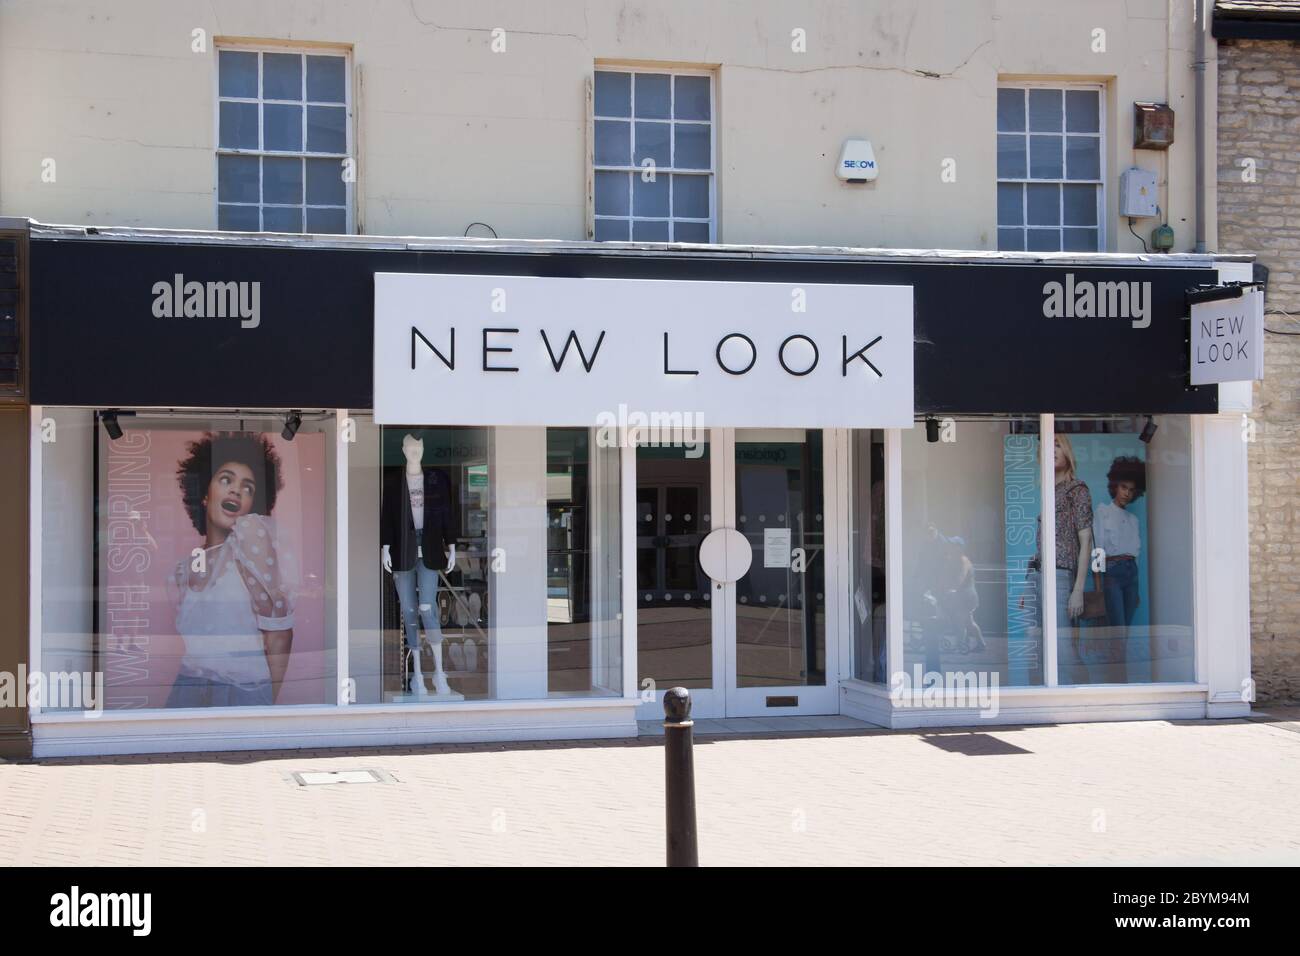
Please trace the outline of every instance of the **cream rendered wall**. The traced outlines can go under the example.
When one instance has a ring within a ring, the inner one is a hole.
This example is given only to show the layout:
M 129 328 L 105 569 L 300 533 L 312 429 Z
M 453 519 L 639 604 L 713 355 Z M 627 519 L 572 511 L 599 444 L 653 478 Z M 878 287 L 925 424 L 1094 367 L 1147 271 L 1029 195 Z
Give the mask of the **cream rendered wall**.
M 0 213 L 57 222 L 214 228 L 215 37 L 339 44 L 352 48 L 359 173 L 356 208 L 360 229 L 373 234 L 461 235 L 471 221 L 487 222 L 503 237 L 585 239 L 585 80 L 597 60 L 714 67 L 718 77 L 719 239 L 735 243 L 832 244 L 989 249 L 995 247 L 995 91 L 999 77 L 1063 77 L 1107 83 L 1109 248 L 1140 248 L 1115 214 L 1118 171 L 1134 160 L 1130 134 L 1134 99 L 1168 102 L 1178 113 L 1177 142 L 1169 154 L 1137 153 L 1143 165 L 1157 169 L 1179 252 L 1193 246 L 1192 0 L 726 0 L 628 0 L 622 4 L 597 0 L 399 0 L 265 3 L 260 0 L 131 0 L 127 3 L 0 1 Z M 874 185 L 842 186 L 832 172 L 843 139 L 870 137 L 882 172 Z M 190 52 L 194 29 L 207 31 L 208 52 Z M 41 163 L 54 158 L 58 180 L 44 184 Z M 505 29 L 505 52 L 492 53 L 492 29 Z M 941 182 L 942 162 L 955 159 L 956 182 Z M 806 53 L 791 50 L 795 29 L 806 31 Z M 1092 50 L 1097 29 L 1105 30 L 1105 52 Z

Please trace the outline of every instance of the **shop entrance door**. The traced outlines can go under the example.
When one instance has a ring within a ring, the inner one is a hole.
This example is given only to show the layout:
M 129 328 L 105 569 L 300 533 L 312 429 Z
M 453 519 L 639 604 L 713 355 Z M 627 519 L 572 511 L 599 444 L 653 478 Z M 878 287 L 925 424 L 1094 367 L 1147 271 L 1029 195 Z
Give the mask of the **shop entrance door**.
M 835 628 L 828 625 L 828 556 L 838 538 L 832 532 L 834 457 L 826 432 L 804 429 L 713 429 L 699 448 L 637 448 L 637 615 L 638 683 L 643 699 L 639 714 L 642 719 L 661 719 L 663 691 L 677 685 L 691 689 L 695 717 L 718 717 L 824 714 L 837 712 L 838 661 Z M 736 549 L 748 553 L 748 570 L 711 579 L 699 557 L 709 534 L 732 528 L 733 568 L 745 564 L 734 560 Z

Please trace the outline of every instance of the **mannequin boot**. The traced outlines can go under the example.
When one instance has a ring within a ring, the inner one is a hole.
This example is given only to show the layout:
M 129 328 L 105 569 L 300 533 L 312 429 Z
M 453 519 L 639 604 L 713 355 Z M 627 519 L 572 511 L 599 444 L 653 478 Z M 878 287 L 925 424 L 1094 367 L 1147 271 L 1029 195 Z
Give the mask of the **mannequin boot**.
M 442 658 L 442 639 L 436 642 L 430 641 L 430 646 L 434 663 L 433 679 L 434 693 L 438 695 L 446 695 L 452 693 L 445 675 Z
M 408 675 L 410 679 L 410 692 L 419 696 L 426 696 L 428 692 L 424 682 L 421 666 L 421 657 L 419 649 L 408 649 Z

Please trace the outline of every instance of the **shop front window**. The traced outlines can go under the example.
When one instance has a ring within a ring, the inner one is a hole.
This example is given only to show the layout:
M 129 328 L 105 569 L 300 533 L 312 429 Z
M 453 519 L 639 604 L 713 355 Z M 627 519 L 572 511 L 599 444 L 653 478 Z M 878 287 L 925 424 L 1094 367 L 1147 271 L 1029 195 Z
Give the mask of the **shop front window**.
M 547 566 L 546 606 L 548 665 L 548 692 L 553 695 L 617 694 L 621 686 L 621 572 L 618 449 L 593 442 L 591 430 L 580 428 L 550 428 L 546 430 Z
M 349 674 L 355 703 L 434 703 L 579 695 L 616 695 L 621 692 L 621 585 L 618 573 L 618 450 L 594 447 L 587 429 L 493 428 L 411 425 L 382 427 L 359 415 L 356 439 L 349 458 L 350 592 Z
M 1035 529 L 1041 506 L 1038 452 L 1038 419 L 960 420 L 948 418 L 902 431 L 903 666 L 890 675 L 890 682 L 915 691 L 973 677 L 982 686 L 1023 686 L 1044 684 L 1043 634 L 1037 594 L 1039 574 L 1035 553 Z
M 876 683 L 887 683 L 886 642 L 887 616 L 886 612 L 885 451 L 884 432 L 880 430 L 855 430 L 851 435 L 850 458 L 853 518 L 850 533 L 850 556 L 853 579 L 851 618 L 854 643 L 854 678 Z
M 1068 573 L 1057 572 L 1057 641 L 1060 684 L 1096 684 L 1192 681 L 1194 672 L 1192 580 L 1190 422 L 1186 416 L 1121 416 L 1096 418 L 1059 418 L 1055 419 L 1056 523 L 1058 566 L 1070 565 Z
M 42 708 L 48 710 L 182 709 L 333 703 L 336 693 L 334 522 L 335 427 L 332 413 L 155 413 L 47 407 L 41 423 L 41 654 Z

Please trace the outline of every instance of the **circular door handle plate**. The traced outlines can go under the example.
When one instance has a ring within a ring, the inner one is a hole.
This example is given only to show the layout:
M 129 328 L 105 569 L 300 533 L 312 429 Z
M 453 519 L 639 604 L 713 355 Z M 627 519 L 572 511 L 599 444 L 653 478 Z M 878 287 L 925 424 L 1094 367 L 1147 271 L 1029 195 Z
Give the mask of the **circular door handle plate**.
M 735 583 L 749 571 L 753 558 L 751 547 L 743 534 L 732 528 L 720 528 L 711 532 L 703 539 L 699 551 L 699 559 L 702 569 L 710 578 L 719 583 Z

